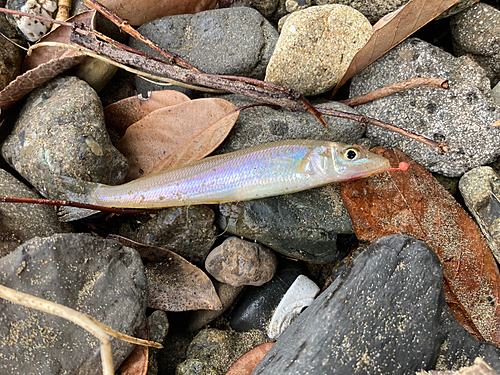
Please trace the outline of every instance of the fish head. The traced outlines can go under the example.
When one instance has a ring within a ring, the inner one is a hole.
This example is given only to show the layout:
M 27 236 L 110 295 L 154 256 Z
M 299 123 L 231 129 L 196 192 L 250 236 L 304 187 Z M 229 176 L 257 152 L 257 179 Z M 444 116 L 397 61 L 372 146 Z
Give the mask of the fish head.
M 340 181 L 346 181 L 366 177 L 387 171 L 392 168 L 391 167 L 389 160 L 381 156 L 364 149 L 358 146 L 341 144 L 336 144 L 331 150 L 331 162 L 332 166 L 329 168 L 330 172 Z

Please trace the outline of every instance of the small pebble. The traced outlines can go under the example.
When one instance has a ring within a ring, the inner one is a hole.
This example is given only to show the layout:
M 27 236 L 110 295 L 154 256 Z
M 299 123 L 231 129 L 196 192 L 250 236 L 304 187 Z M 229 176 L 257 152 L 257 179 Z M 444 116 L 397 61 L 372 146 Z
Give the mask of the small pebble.
M 271 280 L 275 273 L 277 265 L 277 260 L 273 253 L 261 245 L 243 240 L 236 237 L 231 237 L 226 240 L 219 246 L 212 250 L 205 261 L 206 270 L 216 279 L 221 282 L 226 283 L 234 287 L 249 285 L 259 286 Z
M 267 68 L 266 75 L 266 81 L 296 90 L 307 96 L 323 93 L 333 88 L 341 79 L 357 51 L 363 47 L 372 34 L 372 28 L 370 23 L 361 13 L 350 7 L 342 5 L 324 5 L 312 7 L 292 13 L 287 19 L 283 27 L 275 49 Z

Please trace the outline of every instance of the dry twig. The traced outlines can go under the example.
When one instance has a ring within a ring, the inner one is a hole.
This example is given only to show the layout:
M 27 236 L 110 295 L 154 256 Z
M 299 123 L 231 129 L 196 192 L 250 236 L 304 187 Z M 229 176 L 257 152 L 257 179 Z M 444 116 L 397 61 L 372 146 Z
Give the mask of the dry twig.
M 400 92 L 419 87 L 429 87 L 434 88 L 449 89 L 449 85 L 448 80 L 433 78 L 412 78 L 405 81 L 395 83 L 377 90 L 375 90 L 366 94 L 340 101 L 345 104 L 352 107 L 359 105 L 381 98 L 389 96 L 395 93 Z
M 162 348 L 162 345 L 157 343 L 132 337 L 121 333 L 106 326 L 90 316 L 83 314 L 68 307 L 58 304 L 14 290 L 10 288 L 0 285 L 0 297 L 7 300 L 20 305 L 64 318 L 83 328 L 96 337 L 101 343 L 101 358 L 104 375 L 114 375 L 114 367 L 112 357 L 112 353 L 108 335 L 112 336 L 121 340 L 139 345 L 148 346 L 156 348 Z

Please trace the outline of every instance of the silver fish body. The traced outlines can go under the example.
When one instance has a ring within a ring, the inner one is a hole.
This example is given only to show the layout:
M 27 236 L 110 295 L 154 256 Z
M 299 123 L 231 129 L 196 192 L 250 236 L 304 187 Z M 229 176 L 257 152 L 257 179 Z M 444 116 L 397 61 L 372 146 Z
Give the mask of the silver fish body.
M 386 171 L 391 168 L 388 160 L 358 147 L 334 142 L 307 140 L 287 140 L 260 145 L 227 154 L 209 157 L 190 164 L 153 175 L 144 177 L 119 186 L 111 186 L 99 184 L 89 193 L 84 202 L 108 207 L 127 208 L 157 208 L 198 204 L 210 204 L 223 202 L 248 200 L 296 192 L 328 184 L 360 178 Z

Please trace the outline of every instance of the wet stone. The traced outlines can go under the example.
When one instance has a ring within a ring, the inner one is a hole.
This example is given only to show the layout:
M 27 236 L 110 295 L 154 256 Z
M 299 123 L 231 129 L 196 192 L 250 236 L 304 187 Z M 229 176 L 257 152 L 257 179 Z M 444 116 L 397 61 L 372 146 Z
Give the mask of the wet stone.
M 187 328 L 189 332 L 193 332 L 201 328 L 210 323 L 225 312 L 235 301 L 244 288 L 243 286 L 235 287 L 225 283 L 218 282 L 217 280 L 213 280 L 213 284 L 222 304 L 222 309 L 218 310 L 198 310 L 193 312 L 191 316 L 190 322 Z
M 4 256 L 17 248 L 18 246 L 34 237 L 45 237 L 58 233 L 73 232 L 73 226 L 58 221 L 56 212 L 53 206 L 10 203 L 0 203 L 0 257 Z M 14 197 L 41 198 L 39 196 L 7 172 L 0 168 L 0 195 Z
M 379 127 L 368 125 L 366 135 L 384 147 L 396 147 L 432 172 L 439 173 L 449 177 L 458 177 L 472 168 L 492 162 L 500 155 L 500 128 L 490 127 L 494 122 L 500 119 L 500 107 L 491 101 L 489 79 L 484 75 L 484 70 L 468 57 L 457 58 L 446 52 L 423 41 L 413 38 L 405 41 L 375 62 L 354 78 L 351 84 L 351 97 L 367 93 L 385 86 L 419 76 L 424 77 L 437 77 L 449 80 L 450 89 L 417 88 L 383 98 L 358 106 L 357 110 L 364 115 L 384 121 L 439 142 L 445 141 L 450 150 L 447 154 L 441 155 L 419 142 Z
M 105 127 L 102 106 L 96 92 L 86 83 L 74 77 L 62 77 L 52 80 L 30 94 L 19 115 L 11 133 L 2 146 L 2 155 L 12 167 L 28 181 L 46 198 L 65 198 L 65 186 L 60 176 L 114 185 L 121 182 L 128 170 L 128 165 L 124 156 L 112 145 Z
M 171 16 L 152 21 L 141 26 L 138 31 L 171 52 L 178 54 L 189 63 L 208 73 L 241 76 L 260 79 L 264 78 L 266 68 L 278 37 L 278 33 L 274 28 L 260 13 L 254 9 L 242 7 L 206 11 L 193 15 L 183 15 Z M 144 95 L 147 91 L 164 90 L 165 86 L 154 85 L 138 78 L 136 82 L 138 91 Z M 142 43 L 132 39 L 129 44 L 134 48 L 156 57 L 160 55 Z M 167 88 L 172 90 L 172 85 Z
M 220 375 L 224 375 L 229 368 L 239 357 L 255 347 L 270 340 L 266 336 L 263 332 L 257 330 L 243 333 L 231 332 L 214 329 L 206 329 L 199 332 L 192 341 L 187 351 L 187 360 L 179 365 L 176 370 L 176 375 L 203 375 L 207 374 Z
M 160 310 L 156 310 L 148 317 L 149 333 L 149 340 L 159 343 L 163 345 L 169 329 L 169 324 L 166 312 Z M 147 375 L 154 375 L 158 374 L 158 364 L 157 360 L 158 354 L 160 349 L 153 348 L 149 348 L 148 370 Z
M 316 263 L 330 263 L 346 255 L 343 249 L 337 249 L 336 242 L 337 234 L 348 234 L 353 233 L 351 220 L 340 197 L 338 185 L 333 184 L 292 194 L 234 203 L 223 203 L 219 205 L 218 225 L 229 233 L 255 240 L 276 251 L 290 257 Z
M 472 214 L 479 225 L 484 235 L 493 254 L 498 262 L 500 262 L 500 176 L 490 167 L 485 166 L 473 169 L 462 176 L 459 183 L 460 191 L 469 210 Z
M 470 57 L 485 69 L 488 77 L 491 81 L 492 86 L 499 82 L 500 78 L 500 11 L 492 6 L 482 3 L 478 3 L 468 9 L 454 16 L 451 23 L 451 29 L 455 53 L 460 56 L 465 55 Z
M 453 318 L 444 298 L 442 287 L 443 274 L 438 257 L 425 243 L 403 235 L 395 235 L 382 238 L 370 246 L 353 261 L 350 265 L 292 324 L 278 339 L 275 344 L 256 368 L 252 374 L 341 374 L 364 373 L 409 374 L 417 371 L 434 369 L 439 363 L 440 370 L 460 367 L 472 363 L 476 357 L 481 356 L 497 371 L 500 367 L 500 350 L 493 345 L 477 341 Z
M 296 90 L 307 96 L 321 94 L 333 88 L 341 79 L 355 54 L 368 41 L 373 31 L 370 23 L 361 13 L 350 7 L 342 5 L 324 5 L 312 7 L 292 13 L 284 23 L 275 49 L 266 70 L 266 81 L 292 89 Z
M 153 218 L 138 228 L 135 240 L 144 244 L 161 247 L 172 251 L 180 255 L 192 263 L 202 266 L 216 239 L 217 229 L 214 224 L 215 216 L 214 212 L 206 206 L 202 205 L 195 206 L 169 208 L 160 212 Z
M 91 316 L 113 329 L 132 336 L 145 325 L 146 299 L 146 280 L 140 256 L 136 251 L 113 241 L 97 239 L 84 234 L 57 234 L 50 237 L 33 239 L 18 247 L 15 251 L 0 259 L 0 282 L 9 288 L 67 306 L 80 312 Z M 0 344 L 2 348 L 0 359 L 1 372 L 5 374 L 86 374 L 102 374 L 99 340 L 83 329 L 62 318 L 25 308 L 1 299 L 0 304 Z M 110 337 L 115 368 L 129 355 L 135 345 Z
M 205 261 L 205 267 L 208 273 L 217 280 L 235 287 L 247 285 L 259 286 L 271 280 L 276 270 L 277 260 L 273 253 L 262 245 L 243 240 L 237 237 L 230 237 L 217 247 L 211 251 Z
M 229 135 L 217 149 L 214 154 L 227 153 L 269 142 L 292 139 L 308 139 L 332 141 L 351 144 L 364 135 L 365 128 L 357 122 L 333 116 L 322 116 L 327 124 L 327 129 L 311 114 L 307 113 L 293 112 L 283 109 L 277 110 L 261 106 L 241 111 L 239 117 Z M 312 101 L 313 105 L 323 108 L 359 114 L 356 110 L 337 102 L 326 102 Z M 231 102 L 239 108 L 257 102 L 253 100 L 240 95 L 224 95 L 223 98 Z

